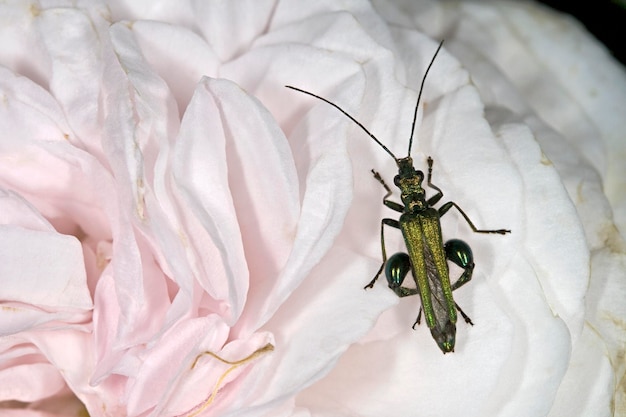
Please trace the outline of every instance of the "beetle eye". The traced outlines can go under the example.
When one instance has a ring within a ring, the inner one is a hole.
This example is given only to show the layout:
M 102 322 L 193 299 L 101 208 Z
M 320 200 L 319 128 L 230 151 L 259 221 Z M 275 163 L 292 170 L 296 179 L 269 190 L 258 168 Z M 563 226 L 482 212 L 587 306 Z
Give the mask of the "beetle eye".
M 394 178 L 394 184 L 399 187 L 400 185 L 400 176 L 398 175 L 397 174 Z
M 419 179 L 419 183 L 420 182 L 424 179 L 424 175 L 422 171 L 416 171 L 416 173 Z

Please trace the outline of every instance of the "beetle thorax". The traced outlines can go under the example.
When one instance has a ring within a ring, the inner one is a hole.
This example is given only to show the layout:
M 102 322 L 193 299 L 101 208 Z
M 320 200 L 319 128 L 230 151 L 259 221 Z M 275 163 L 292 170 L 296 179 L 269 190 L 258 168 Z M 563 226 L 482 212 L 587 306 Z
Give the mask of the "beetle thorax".
M 421 185 L 422 180 L 418 175 L 410 178 L 400 178 L 397 184 L 401 191 L 401 199 L 407 213 L 422 211 L 428 207 L 425 198 L 425 191 Z
M 424 178 L 424 172 L 414 169 L 412 158 L 408 156 L 396 160 L 398 167 L 398 174 L 394 179 L 395 185 L 400 189 L 402 202 L 405 207 L 405 212 L 409 213 L 422 211 L 428 207 L 425 197 L 425 191 L 422 187 L 422 182 Z

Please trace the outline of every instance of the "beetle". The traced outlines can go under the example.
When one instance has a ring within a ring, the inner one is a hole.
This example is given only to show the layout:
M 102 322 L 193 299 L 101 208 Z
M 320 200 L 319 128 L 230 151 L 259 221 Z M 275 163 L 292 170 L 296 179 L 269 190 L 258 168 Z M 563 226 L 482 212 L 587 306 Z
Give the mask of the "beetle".
M 291 86 L 286 87 L 324 101 L 337 109 L 355 123 L 395 160 L 398 170 L 393 183 L 399 188 L 402 204 L 388 199 L 393 193 L 377 171 L 372 170 L 375 179 L 382 184 L 387 193 L 383 198 L 383 205 L 401 214 L 399 219 L 385 218 L 381 221 L 380 236 L 382 256 L 382 264 L 374 277 L 364 288 L 372 288 L 384 268 L 389 288 L 401 297 L 419 294 L 421 301 L 421 306 L 413 328 L 420 323 L 422 311 L 432 336 L 443 353 L 454 352 L 456 335 L 457 309 L 467 323 L 473 325 L 471 320 L 454 301 L 452 292 L 471 280 L 474 268 L 473 254 L 469 245 L 462 240 L 452 239 L 443 244 L 440 218 L 452 208 L 456 208 L 475 233 L 503 234 L 510 233 L 508 229 L 486 230 L 478 229 L 463 210 L 454 201 L 447 202 L 438 209 L 434 207 L 443 197 L 443 191 L 432 183 L 433 158 L 428 157 L 427 186 L 438 193 L 427 199 L 423 185 L 424 173 L 415 169 L 411 155 L 411 149 L 419 105 L 426 78 L 443 44 L 443 40 L 439 45 L 423 76 L 414 112 L 410 139 L 406 158 L 398 158 L 357 120 L 337 105 L 322 97 L 307 91 Z M 384 238 L 385 226 L 401 230 L 408 253 L 399 252 L 387 259 Z M 461 267 L 464 271 L 455 282 L 451 284 L 447 260 Z M 402 285 L 409 271 L 411 271 L 417 288 L 406 287 Z

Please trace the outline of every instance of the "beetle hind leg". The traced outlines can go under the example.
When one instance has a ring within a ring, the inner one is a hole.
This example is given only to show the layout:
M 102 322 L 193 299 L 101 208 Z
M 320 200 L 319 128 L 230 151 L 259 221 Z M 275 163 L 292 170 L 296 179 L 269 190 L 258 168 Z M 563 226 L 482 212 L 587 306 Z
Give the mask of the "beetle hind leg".
M 393 290 L 399 297 L 403 297 L 417 294 L 418 292 L 417 288 L 410 288 L 402 286 L 402 284 L 406 276 L 411 269 L 410 257 L 405 253 L 400 252 L 393 255 L 389 258 L 385 266 L 385 273 L 388 283 L 389 288 Z
M 413 330 L 415 330 L 415 327 L 420 324 L 421 324 L 422 307 L 420 306 L 417 318 L 412 327 Z
M 461 276 L 451 286 L 452 291 L 456 290 L 471 280 L 474 268 L 473 255 L 471 249 L 467 243 L 458 239 L 451 239 L 445 243 L 444 247 L 446 254 L 446 258 L 463 269 L 464 270 Z M 463 311 L 455 301 L 455 306 L 457 310 L 461 315 L 465 321 L 467 323 L 473 326 L 473 323 L 469 317 Z
M 464 271 L 460 277 L 450 286 L 453 291 L 459 288 L 471 280 L 474 268 L 473 255 L 471 249 L 467 243 L 458 239 L 451 239 L 445 243 L 444 247 L 447 259 L 464 269 Z
M 472 326 L 474 325 L 472 321 L 469 316 L 465 313 L 463 311 L 457 303 L 455 301 L 455 306 L 457 310 L 461 315 L 464 319 L 466 323 L 470 324 Z

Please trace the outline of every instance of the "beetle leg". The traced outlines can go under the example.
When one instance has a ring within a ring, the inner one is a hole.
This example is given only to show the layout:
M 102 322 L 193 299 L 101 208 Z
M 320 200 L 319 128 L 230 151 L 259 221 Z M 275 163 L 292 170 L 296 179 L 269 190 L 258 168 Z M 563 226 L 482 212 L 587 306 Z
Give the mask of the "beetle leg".
M 464 269 L 463 274 L 450 286 L 453 291 L 459 288 L 471 280 L 474 267 L 473 254 L 468 244 L 462 240 L 456 239 L 451 239 L 445 243 L 444 247 L 447 259 L 451 261 L 455 264 Z
M 422 307 L 420 306 L 417 318 L 412 327 L 413 330 L 415 330 L 415 326 L 420 324 L 421 323 Z
M 443 216 L 450 208 L 455 207 L 464 218 L 474 232 L 479 233 L 491 233 L 504 234 L 512 232 L 506 229 L 488 230 L 477 229 L 469 218 L 461 208 L 454 202 L 450 201 L 441 206 L 438 211 L 440 216 Z
M 435 205 L 443 196 L 443 191 L 438 187 L 431 182 L 432 176 L 432 167 L 434 162 L 430 155 L 427 160 L 428 168 L 427 183 L 430 188 L 435 189 L 438 193 L 428 199 L 428 205 L 431 206 Z
M 389 208 L 402 213 L 404 210 L 404 206 L 401 204 L 387 199 L 392 195 L 392 191 L 382 178 L 378 172 L 372 169 L 371 171 L 373 174 L 375 179 L 380 182 L 387 192 L 383 199 L 383 204 Z
M 459 288 L 471 280 L 474 268 L 473 254 L 468 244 L 462 240 L 456 239 L 451 239 L 445 243 L 444 247 L 447 259 L 451 261 L 455 264 L 464 269 L 464 271 L 460 277 L 450 286 L 453 291 Z M 473 326 L 473 322 L 471 320 L 463 311 L 455 301 L 456 308 L 467 323 Z
M 399 297 L 403 297 L 418 294 L 418 288 L 413 288 L 403 287 L 402 284 L 406 276 L 411 269 L 411 264 L 409 256 L 405 253 L 400 252 L 393 255 L 386 261 L 385 272 L 389 288 L 393 290 Z
M 405 253 L 399 252 L 390 257 L 386 264 L 385 271 L 389 288 L 393 290 L 399 297 L 411 296 L 419 293 L 418 288 L 413 288 L 403 287 L 402 284 L 406 276 L 411 269 L 410 257 Z M 421 322 L 422 307 L 420 306 L 419 312 L 416 321 L 413 325 L 413 329 Z
M 464 319 L 466 323 L 467 323 L 473 326 L 474 325 L 470 318 L 466 315 L 457 303 L 455 301 L 455 306 L 458 311 Z
M 381 242 L 382 258 L 382 263 L 374 278 L 363 288 L 365 289 L 372 288 L 382 271 L 384 267 L 387 260 L 385 245 L 384 240 L 384 227 L 385 225 L 393 227 L 399 229 L 400 227 L 398 221 L 393 219 L 388 218 L 384 218 L 381 222 Z

